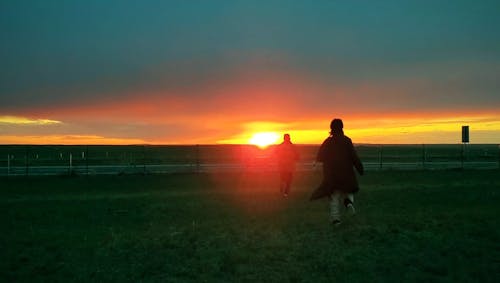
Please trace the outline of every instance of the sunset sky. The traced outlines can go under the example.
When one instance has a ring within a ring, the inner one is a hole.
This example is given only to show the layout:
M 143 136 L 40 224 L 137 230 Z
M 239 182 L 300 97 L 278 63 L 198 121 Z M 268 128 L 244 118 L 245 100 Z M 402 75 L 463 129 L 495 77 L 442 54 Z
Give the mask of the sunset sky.
M 246 143 L 258 132 L 291 133 L 293 143 L 320 144 L 328 135 L 331 118 L 343 118 L 346 133 L 356 143 L 461 143 L 461 125 L 469 125 L 471 143 L 500 143 L 500 1 L 240 1 L 123 1 L 43 1 L 0 1 L 0 144 L 191 144 Z

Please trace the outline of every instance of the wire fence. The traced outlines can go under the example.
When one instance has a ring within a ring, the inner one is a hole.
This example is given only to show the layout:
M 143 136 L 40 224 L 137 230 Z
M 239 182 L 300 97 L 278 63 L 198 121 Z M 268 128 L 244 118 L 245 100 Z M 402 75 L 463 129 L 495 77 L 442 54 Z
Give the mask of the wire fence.
M 106 146 L 84 145 L 80 146 L 28 145 L 1 145 L 0 150 L 0 176 L 68 175 L 125 174 L 147 174 L 193 172 L 208 172 L 254 170 L 268 171 L 277 170 L 272 147 L 264 149 L 249 145 L 197 145 L 175 146 L 138 145 L 122 146 Z M 357 145 L 356 149 L 367 170 L 427 170 L 450 169 L 500 169 L 500 146 L 496 144 L 477 145 L 465 144 L 455 144 L 453 145 Z M 318 145 L 296 145 L 301 156 L 296 169 L 305 171 L 314 169 L 315 161 Z

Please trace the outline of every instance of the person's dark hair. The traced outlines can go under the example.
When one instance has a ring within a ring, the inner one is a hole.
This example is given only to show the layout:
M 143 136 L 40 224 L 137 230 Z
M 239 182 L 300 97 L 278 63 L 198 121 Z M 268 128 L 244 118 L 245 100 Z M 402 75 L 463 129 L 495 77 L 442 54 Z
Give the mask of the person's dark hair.
M 341 119 L 336 118 L 332 120 L 330 124 L 331 133 L 341 133 L 343 130 L 343 123 Z
M 290 140 L 290 136 L 287 132 L 286 135 L 285 133 L 283 137 L 284 141 L 290 141 L 291 139 Z

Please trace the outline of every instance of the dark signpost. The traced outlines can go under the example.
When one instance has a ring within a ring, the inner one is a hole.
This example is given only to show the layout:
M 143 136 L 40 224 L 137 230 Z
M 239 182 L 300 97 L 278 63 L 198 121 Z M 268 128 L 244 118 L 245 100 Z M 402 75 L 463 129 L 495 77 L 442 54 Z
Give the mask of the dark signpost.
M 462 143 L 469 143 L 469 126 L 462 126 Z
M 462 126 L 462 150 L 461 159 L 462 169 L 464 168 L 465 150 L 466 144 L 469 143 L 469 127 L 467 124 L 466 126 Z

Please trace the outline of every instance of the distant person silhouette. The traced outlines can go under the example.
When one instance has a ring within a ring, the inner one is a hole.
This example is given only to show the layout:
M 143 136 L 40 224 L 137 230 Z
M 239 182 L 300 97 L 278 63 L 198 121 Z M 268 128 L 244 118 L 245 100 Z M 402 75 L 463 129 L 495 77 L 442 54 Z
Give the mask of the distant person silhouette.
M 330 125 L 331 130 L 330 135 L 322 144 L 317 155 L 316 161 L 323 163 L 323 180 L 320 186 L 315 190 L 311 196 L 311 200 L 318 199 L 324 197 L 330 197 L 330 213 L 332 224 L 337 225 L 341 224 L 340 209 L 342 204 L 353 214 L 355 214 L 354 201 L 354 193 L 360 190 L 354 170 L 355 167 L 359 174 L 363 175 L 364 169 L 350 138 L 344 135 L 343 128 L 343 123 L 341 119 L 333 119 Z
M 295 169 L 295 163 L 299 160 L 299 155 L 297 150 L 294 144 L 292 144 L 291 139 L 289 134 L 284 134 L 283 138 L 283 142 L 276 147 L 275 152 L 277 159 L 278 167 L 280 174 L 280 192 L 285 197 L 289 195 L 292 180 Z

